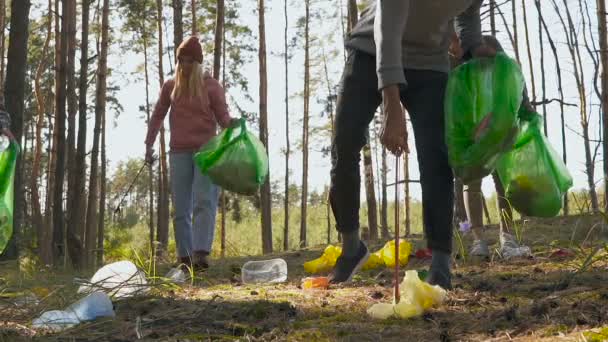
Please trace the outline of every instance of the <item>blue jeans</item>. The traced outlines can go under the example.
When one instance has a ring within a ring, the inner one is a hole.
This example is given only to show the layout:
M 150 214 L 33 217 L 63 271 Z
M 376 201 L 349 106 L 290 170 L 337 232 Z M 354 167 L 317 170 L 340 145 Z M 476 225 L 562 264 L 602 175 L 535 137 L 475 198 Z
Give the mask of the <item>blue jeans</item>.
M 195 165 L 193 159 L 193 153 L 187 152 L 170 152 L 170 170 L 172 194 L 175 211 L 174 227 L 178 258 L 191 256 L 194 251 L 203 251 L 210 252 L 214 238 L 219 189 L 207 176 L 202 175 L 200 171 Z

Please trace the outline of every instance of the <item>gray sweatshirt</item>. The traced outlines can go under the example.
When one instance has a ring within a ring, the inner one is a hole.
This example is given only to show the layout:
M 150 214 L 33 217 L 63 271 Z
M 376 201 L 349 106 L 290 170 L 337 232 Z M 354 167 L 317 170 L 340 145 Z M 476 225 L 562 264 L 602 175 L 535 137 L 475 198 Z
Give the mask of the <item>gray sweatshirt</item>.
M 376 0 L 376 4 L 370 4 L 361 14 L 361 18 L 352 30 L 346 43 L 347 47 L 362 51 L 376 56 L 379 89 L 396 84 L 406 84 L 403 68 L 449 72 L 449 64 L 448 49 L 454 28 L 460 38 L 463 51 L 469 51 L 481 44 L 481 31 L 480 8 L 483 0 Z

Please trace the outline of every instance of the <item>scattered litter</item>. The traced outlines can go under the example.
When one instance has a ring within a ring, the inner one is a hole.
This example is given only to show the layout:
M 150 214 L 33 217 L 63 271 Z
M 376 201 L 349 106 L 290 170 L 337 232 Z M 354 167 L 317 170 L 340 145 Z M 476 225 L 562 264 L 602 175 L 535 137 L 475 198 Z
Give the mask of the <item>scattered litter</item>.
M 149 287 L 144 272 L 140 271 L 131 261 L 122 261 L 106 265 L 97 271 L 93 276 L 90 281 L 80 287 L 77 293 L 90 293 L 96 291 L 101 291 L 105 292 L 112 297 L 118 299 L 131 297 L 148 291 Z
M 431 259 L 432 257 L 432 250 L 428 248 L 424 248 L 426 249 L 420 249 L 416 251 L 415 255 L 417 259 L 421 259 L 422 260 L 427 259 Z
M 318 258 L 314 260 L 306 262 L 303 265 L 306 272 L 313 274 L 322 273 L 330 271 L 334 266 L 339 256 L 341 255 L 342 251 L 341 247 L 330 245 L 325 248 L 325 249 L 323 254 Z
M 302 288 L 305 289 L 327 289 L 329 286 L 329 281 L 328 277 L 310 277 L 308 278 L 304 278 L 302 281 Z
M 241 270 L 242 283 L 276 283 L 285 282 L 287 279 L 287 263 L 282 259 L 270 259 L 272 260 L 256 261 L 249 261 L 244 264 Z
M 106 293 L 100 292 L 94 292 L 83 298 L 77 302 L 71 305 L 64 310 L 54 310 L 43 313 L 41 316 L 33 320 L 32 328 L 43 328 L 58 331 L 72 327 L 82 322 L 94 320 L 101 317 L 114 317 L 115 315 L 110 297 Z
M 173 282 L 177 284 L 182 284 L 187 282 L 188 278 L 188 276 L 182 269 L 178 268 L 173 268 L 166 274 L 165 278 L 166 278 Z
M 424 311 L 434 306 L 440 305 L 446 299 L 446 291 L 437 285 L 433 286 L 420 280 L 418 276 L 418 272 L 414 270 L 410 270 L 406 272 L 403 282 L 400 287 L 401 298 L 400 302 L 395 304 L 381 303 L 375 304 L 369 308 L 367 312 L 371 317 L 381 319 L 386 319 L 393 316 L 405 319 L 422 315 Z
M 561 248 L 552 252 L 550 256 L 551 259 L 557 259 L 570 257 L 574 256 L 574 253 L 571 251 L 567 249 L 563 249 Z
M 395 241 L 390 239 L 381 250 L 383 260 L 385 265 L 391 268 L 395 267 Z M 408 241 L 404 239 L 399 239 L 399 262 L 400 266 L 404 266 L 407 264 L 412 249 L 412 245 Z

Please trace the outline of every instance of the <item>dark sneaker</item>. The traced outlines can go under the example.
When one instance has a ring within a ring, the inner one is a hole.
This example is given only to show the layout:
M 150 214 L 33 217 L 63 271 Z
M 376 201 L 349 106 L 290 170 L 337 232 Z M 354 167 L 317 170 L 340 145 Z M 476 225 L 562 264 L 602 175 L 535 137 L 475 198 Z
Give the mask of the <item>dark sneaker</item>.
M 209 262 L 208 255 L 209 257 L 209 252 L 200 250 L 202 251 L 195 251 L 194 254 L 194 269 L 198 271 L 202 271 L 208 269 L 209 267 Z
M 369 251 L 366 245 L 361 241 L 359 252 L 356 256 L 348 258 L 349 257 L 340 256 L 337 260 L 336 264 L 333 271 L 329 276 L 329 281 L 331 284 L 346 283 L 351 282 L 353 275 L 357 273 L 360 269 L 367 261 L 369 259 L 370 255 Z
M 429 284 L 433 285 L 437 285 L 446 290 L 452 290 L 451 279 L 451 275 L 449 271 L 437 270 L 431 268 L 431 269 L 426 280 Z

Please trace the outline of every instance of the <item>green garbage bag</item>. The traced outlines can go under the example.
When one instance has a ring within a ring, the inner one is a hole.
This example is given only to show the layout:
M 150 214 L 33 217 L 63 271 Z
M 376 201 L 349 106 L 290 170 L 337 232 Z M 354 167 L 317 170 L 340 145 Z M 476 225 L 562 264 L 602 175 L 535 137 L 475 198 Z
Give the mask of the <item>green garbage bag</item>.
M 0 152 L 0 254 L 3 252 L 9 241 L 13 232 L 13 217 L 14 195 L 14 181 L 17 157 L 20 151 L 19 145 L 15 142 L 11 142 L 6 150 Z
M 267 151 L 261 141 L 253 134 L 247 131 L 245 121 L 242 118 L 239 127 L 226 129 L 220 134 L 212 139 L 197 152 L 194 157 L 195 163 L 203 174 L 208 175 L 214 183 L 229 191 L 244 195 L 253 195 L 266 180 L 269 171 Z
M 456 68 L 450 73 L 445 96 L 445 134 L 450 164 L 454 170 L 455 175 L 465 183 L 483 178 L 493 171 L 500 154 L 510 149 L 518 132 L 518 123 L 517 116 L 523 96 L 524 80 L 518 63 L 503 53 L 498 53 L 495 57 L 474 59 Z
M 562 207 L 562 198 L 566 191 L 572 187 L 572 177 L 556 151 L 552 148 L 541 130 L 542 124 L 542 117 L 537 114 L 529 121 L 522 121 L 521 131 L 512 150 L 500 158 L 497 164 L 497 169 L 501 182 L 505 189 L 505 195 L 512 207 L 522 214 L 529 216 L 542 217 L 552 217 L 558 214 Z

